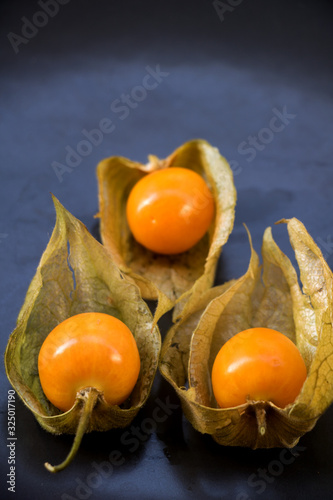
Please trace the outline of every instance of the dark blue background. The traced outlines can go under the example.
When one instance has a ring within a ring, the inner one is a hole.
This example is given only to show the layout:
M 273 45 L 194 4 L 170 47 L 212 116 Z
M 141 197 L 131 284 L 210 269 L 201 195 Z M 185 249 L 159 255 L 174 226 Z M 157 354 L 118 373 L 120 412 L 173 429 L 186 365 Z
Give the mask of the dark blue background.
M 240 276 L 248 266 L 249 248 L 243 223 L 247 224 L 259 252 L 264 229 L 281 219 L 295 216 L 302 220 L 333 268 L 332 63 L 332 33 L 333 9 L 331 1 L 225 1 L 226 11 L 215 2 L 202 0 L 124 2 L 72 0 L 60 6 L 55 16 L 36 15 L 42 10 L 37 1 L 1 1 L 1 104 L 0 261 L 1 353 L 4 349 L 29 285 L 56 221 L 50 191 L 98 238 L 98 229 L 94 215 L 98 211 L 95 169 L 100 158 L 119 154 L 144 163 L 149 153 L 164 157 L 191 138 L 204 138 L 217 147 L 233 166 L 238 197 L 235 226 L 219 264 L 217 283 Z M 130 444 L 121 431 L 87 435 L 72 466 L 55 477 L 43 468 L 43 461 L 60 462 L 71 445 L 72 437 L 46 434 L 21 402 L 17 400 L 16 494 L 9 495 L 3 480 L 8 471 L 6 442 L 7 392 L 10 386 L 1 366 L 1 384 L 1 498 L 36 499 L 97 498 L 161 500 L 196 499 L 329 499 L 333 488 L 333 465 L 332 408 L 320 419 L 314 430 L 301 439 L 297 457 L 288 464 L 281 462 L 281 450 L 252 450 L 221 447 L 192 429 L 178 407 L 150 433 L 152 416 L 159 400 L 177 405 L 177 398 L 158 374 L 148 403 L 134 421 L 142 436 Z M 65 162 L 67 147 L 75 149 L 85 138 L 81 131 L 96 129 L 103 117 L 113 121 L 114 129 L 70 171 L 63 174 L 61 183 L 51 164 Z M 120 450 L 125 461 L 104 479 L 93 477 L 94 464 L 109 460 L 111 450 Z M 141 86 L 148 69 L 158 66 L 164 74 L 157 86 L 145 95 L 135 88 Z M 268 132 L 275 109 L 293 116 L 280 132 Z M 285 225 L 272 228 L 278 244 L 293 259 Z M 115 111 L 124 93 L 136 96 L 122 113 Z M 250 136 L 262 138 L 251 154 L 247 151 Z M 162 337 L 171 323 L 167 316 L 160 323 Z M 26 20 L 45 25 L 29 32 Z M 28 37 L 14 49 L 13 35 Z M 268 471 L 265 479 L 258 479 L 259 469 Z

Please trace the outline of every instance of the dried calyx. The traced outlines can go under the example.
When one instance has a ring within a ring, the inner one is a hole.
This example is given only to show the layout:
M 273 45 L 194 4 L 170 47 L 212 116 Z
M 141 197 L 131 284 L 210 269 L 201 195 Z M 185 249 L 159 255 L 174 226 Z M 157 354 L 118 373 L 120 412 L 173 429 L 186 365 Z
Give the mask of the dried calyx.
M 161 372 L 174 388 L 179 396 L 186 416 L 198 431 L 210 434 L 219 444 L 252 447 L 293 447 L 303 434 L 312 429 L 318 419 L 333 401 L 333 371 L 330 367 L 333 361 L 333 281 L 332 274 L 319 249 L 300 221 L 295 219 L 279 221 L 287 224 L 290 239 L 300 271 L 301 289 L 296 271 L 288 258 L 279 248 L 273 239 L 271 229 L 267 227 L 263 240 L 262 253 L 263 265 L 261 270 L 259 259 L 251 244 L 251 257 L 248 271 L 240 278 L 202 293 L 193 309 L 181 317 L 180 321 L 172 327 L 163 343 L 160 364 Z M 223 409 L 219 408 L 213 396 L 210 376 L 214 360 L 219 349 L 231 337 L 242 330 L 259 326 L 275 329 L 287 335 L 297 346 L 303 357 L 307 368 L 307 378 L 299 395 L 293 403 L 282 409 L 269 402 L 249 402 L 238 407 Z
M 182 309 L 192 307 L 192 301 L 198 294 L 211 287 L 214 281 L 217 262 L 224 244 L 226 243 L 233 227 L 236 195 L 232 172 L 228 163 L 220 154 L 218 150 L 203 140 L 194 140 L 186 143 L 173 152 L 170 156 L 163 160 L 151 155 L 146 166 L 122 157 L 111 157 L 100 162 L 97 168 L 97 174 L 99 190 L 99 212 L 102 241 L 121 270 L 140 287 L 143 298 L 159 301 L 156 317 L 160 317 L 165 311 L 172 308 L 177 303 L 174 314 L 175 319 Z M 153 253 L 136 242 L 129 228 L 126 217 L 126 204 L 130 191 L 137 182 L 149 173 L 174 166 L 188 168 L 198 173 L 205 179 L 213 193 L 215 202 L 216 212 L 215 220 L 206 236 L 190 250 L 178 255 L 161 255 Z
M 12 385 L 27 407 L 31 410 L 42 427 L 52 433 L 58 434 L 62 433 L 77 434 L 72 449 L 64 463 L 54 467 L 47 465 L 48 469 L 54 471 L 61 470 L 73 459 L 84 433 L 95 430 L 104 431 L 118 427 L 124 427 L 130 423 L 148 398 L 157 368 L 161 342 L 158 328 L 154 323 L 152 315 L 148 307 L 141 297 L 139 289 L 122 274 L 104 247 L 93 238 L 83 224 L 73 216 L 54 197 L 57 219 L 53 233 L 29 288 L 18 318 L 16 327 L 9 339 L 5 355 L 6 373 Z M 92 388 L 78 394 L 74 405 L 69 411 L 62 413 L 48 401 L 43 392 L 38 375 L 38 354 L 45 339 L 55 326 L 67 318 L 79 313 L 88 312 L 102 312 L 116 317 L 125 323 L 134 335 L 139 351 L 141 362 L 140 375 L 132 393 L 127 401 L 121 406 L 107 404 L 102 394 Z

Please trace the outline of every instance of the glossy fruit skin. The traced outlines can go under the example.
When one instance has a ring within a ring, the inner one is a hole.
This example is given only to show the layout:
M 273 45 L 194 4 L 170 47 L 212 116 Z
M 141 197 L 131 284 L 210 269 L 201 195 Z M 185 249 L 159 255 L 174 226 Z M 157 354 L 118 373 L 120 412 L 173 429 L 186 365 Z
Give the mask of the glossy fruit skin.
M 303 359 L 295 344 L 283 334 L 274 330 L 266 328 L 252 328 L 236 334 L 223 345 L 215 359 L 212 371 L 212 386 L 215 397 L 220 407 L 225 408 L 237 406 L 252 400 L 270 401 L 279 407 L 283 408 L 294 401 L 298 395 L 307 376 L 307 370 Z
M 94 313 L 83 313 L 70 317 L 55 327 L 44 341 L 39 354 L 38 361 L 39 378 L 45 395 L 56 407 L 65 412 L 71 408 L 75 401 L 77 392 L 88 387 L 93 387 L 103 392 L 106 401 L 111 405 L 120 404 L 125 401 L 132 391 L 139 375 L 140 367 L 140 359 L 136 342 L 131 332 L 123 322 L 108 314 L 92 312 Z
M 182 253 L 190 249 L 202 238 L 209 228 L 214 218 L 215 208 L 214 198 L 204 179 L 197 173 L 189 169 L 178 167 L 169 167 L 149 174 L 142 178 L 132 189 L 127 201 L 126 213 L 129 226 L 134 238 L 146 248 L 156 253 L 169 255 Z

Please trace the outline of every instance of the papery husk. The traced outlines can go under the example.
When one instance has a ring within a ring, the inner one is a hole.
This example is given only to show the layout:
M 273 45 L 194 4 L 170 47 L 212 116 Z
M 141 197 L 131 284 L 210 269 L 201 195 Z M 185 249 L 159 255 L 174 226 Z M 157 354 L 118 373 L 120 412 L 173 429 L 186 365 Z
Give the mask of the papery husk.
M 43 341 L 55 326 L 70 316 L 84 312 L 102 312 L 118 318 L 127 325 L 135 337 L 141 360 L 141 368 L 138 380 L 128 400 L 121 406 L 107 404 L 102 393 L 95 394 L 93 408 L 85 431 L 104 431 L 114 428 L 127 426 L 133 419 L 147 399 L 156 373 L 161 343 L 159 329 L 154 324 L 152 315 L 148 307 L 141 297 L 139 288 L 125 277 L 119 270 L 104 247 L 94 239 L 83 224 L 66 210 L 57 199 L 53 197 L 57 216 L 55 228 L 32 281 L 19 314 L 16 327 L 9 339 L 5 355 L 6 372 L 10 382 L 27 407 L 31 410 L 42 427 L 52 433 L 76 433 L 86 397 L 91 395 L 93 388 L 78 394 L 74 405 L 69 411 L 62 413 L 48 401 L 43 392 L 38 375 L 38 355 Z
M 120 269 L 140 287 L 143 299 L 159 301 L 156 317 L 159 317 L 174 306 L 177 301 L 174 317 L 179 317 L 181 311 L 193 305 L 202 292 L 213 285 L 217 262 L 223 246 L 226 242 L 233 228 L 236 199 L 236 192 L 231 169 L 226 159 L 221 156 L 218 150 L 203 140 L 191 140 L 180 147 L 166 159 L 159 159 L 154 155 L 149 155 L 149 162 L 145 165 L 120 157 L 113 157 L 105 159 L 98 164 L 97 171 L 99 194 L 99 213 L 102 242 L 111 253 L 113 258 Z M 137 243 L 130 231 L 126 217 L 126 202 L 131 189 L 142 177 L 156 170 L 168 168 L 173 166 L 184 167 L 195 171 L 205 178 L 213 193 L 216 209 L 214 222 L 205 237 L 190 250 L 178 255 L 164 256 L 153 253 Z
M 320 250 L 299 220 L 293 219 L 280 221 L 287 224 L 290 239 L 298 263 L 303 290 L 300 286 L 296 271 L 288 257 L 281 251 L 273 239 L 271 228 L 267 228 L 263 238 L 262 253 L 263 263 L 262 268 L 250 238 L 251 258 L 247 272 L 240 278 L 208 291 L 197 306 L 170 329 L 162 345 L 160 371 L 173 387 L 179 396 L 185 416 L 199 432 L 211 434 L 215 441 L 222 445 L 257 448 L 292 447 L 298 443 L 300 437 L 313 428 L 319 418 L 333 401 L 333 341 L 332 314 L 333 304 L 332 273 L 324 259 Z M 270 402 L 258 401 L 227 409 L 219 408 L 214 397 L 211 384 L 211 371 L 214 360 L 221 346 L 236 333 L 252 327 L 265 327 L 277 330 L 289 337 L 298 347 L 306 364 L 308 375 L 300 394 L 293 403 L 282 409 Z

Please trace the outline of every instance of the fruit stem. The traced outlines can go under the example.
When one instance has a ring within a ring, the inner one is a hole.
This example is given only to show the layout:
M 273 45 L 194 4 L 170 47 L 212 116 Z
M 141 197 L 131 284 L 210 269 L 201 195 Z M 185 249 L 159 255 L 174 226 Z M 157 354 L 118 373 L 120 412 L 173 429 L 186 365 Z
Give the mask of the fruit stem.
M 62 470 L 69 465 L 75 456 L 78 450 L 82 440 L 83 436 L 86 432 L 91 415 L 99 395 L 99 391 L 94 388 L 90 387 L 85 389 L 78 394 L 79 399 L 81 399 L 82 403 L 82 407 L 76 432 L 72 447 L 70 451 L 65 460 L 61 463 L 57 465 L 53 466 L 47 462 L 44 464 L 47 470 L 54 473 Z
M 264 408 L 260 406 L 255 405 L 255 410 L 257 423 L 258 427 L 258 431 L 261 437 L 265 436 L 267 426 L 266 419 L 266 412 Z

